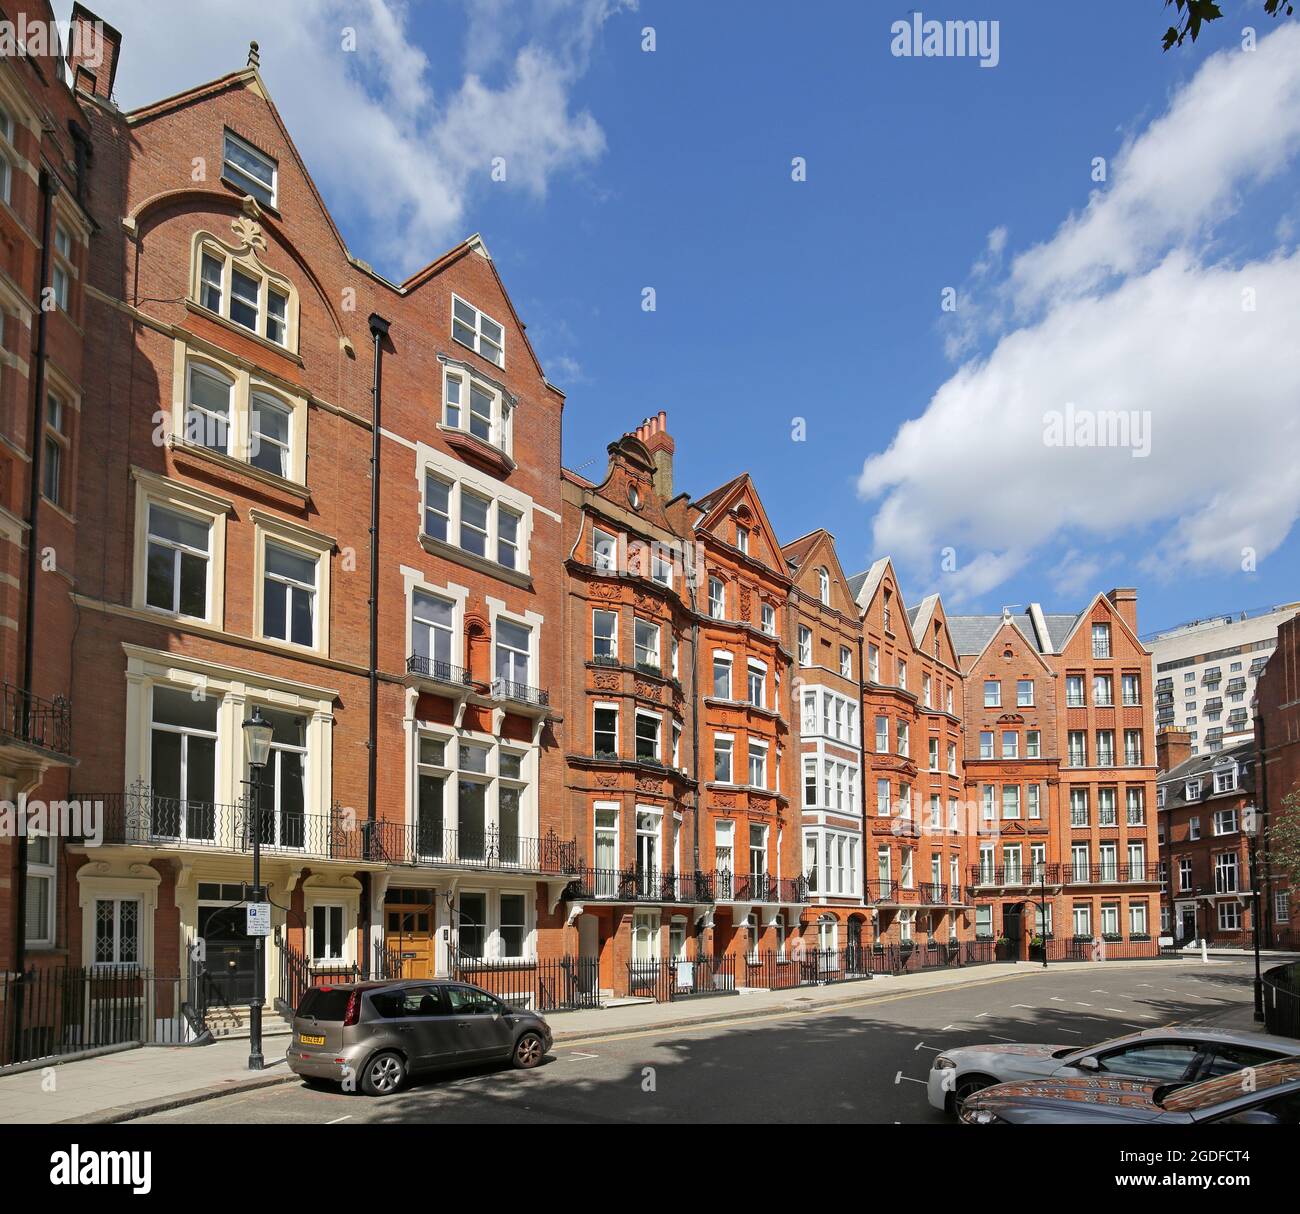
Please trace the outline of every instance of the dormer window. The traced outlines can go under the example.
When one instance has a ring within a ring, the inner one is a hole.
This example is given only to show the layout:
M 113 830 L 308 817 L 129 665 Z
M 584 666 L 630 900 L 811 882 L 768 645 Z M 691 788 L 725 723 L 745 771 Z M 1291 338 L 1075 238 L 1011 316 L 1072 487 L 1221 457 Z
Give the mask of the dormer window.
M 1185 800 L 1190 801 L 1196 800 L 1200 798 L 1201 783 L 1199 779 L 1194 780 L 1188 780 L 1185 784 Z
M 504 331 L 502 326 L 472 305 L 453 295 L 452 304 L 452 336 L 455 341 L 475 351 L 498 367 L 504 367 Z
M 447 427 L 465 432 L 507 454 L 510 450 L 510 405 L 500 390 L 475 378 L 466 371 L 446 368 L 444 380 L 444 423 Z
M 1214 792 L 1221 793 L 1236 790 L 1238 782 L 1238 774 L 1236 764 L 1232 763 L 1214 771 Z
M 223 155 L 223 174 L 226 179 L 265 206 L 276 207 L 278 166 L 275 160 L 256 149 L 227 129 L 225 133 Z

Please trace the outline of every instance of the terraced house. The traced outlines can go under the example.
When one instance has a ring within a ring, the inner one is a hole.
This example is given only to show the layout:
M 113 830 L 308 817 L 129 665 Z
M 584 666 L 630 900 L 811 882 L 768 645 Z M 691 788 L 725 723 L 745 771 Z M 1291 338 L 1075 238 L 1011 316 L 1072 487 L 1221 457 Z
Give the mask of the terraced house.
M 1027 951 L 1030 941 L 1050 937 L 1058 951 L 1069 941 L 1103 940 L 1113 952 L 1153 953 L 1159 895 L 1155 817 L 1155 771 L 1150 656 L 1137 637 L 1135 591 L 1119 588 L 1098 596 L 1078 614 L 1047 614 L 1036 603 L 1020 615 L 952 617 L 951 623 L 965 674 L 968 796 L 979 805 L 978 855 L 972 865 L 977 935 L 1005 939 L 1013 951 Z
M 561 592 L 547 572 L 560 566 L 560 393 L 548 383 L 482 240 L 470 238 L 401 283 L 388 282 L 348 251 L 261 80 L 255 46 L 243 69 L 127 114 L 112 103 L 117 44 L 96 64 L 74 62 L 77 106 L 63 84 L 64 129 L 84 116 L 93 160 L 67 139 L 59 164 L 94 163 L 89 185 L 70 179 L 50 209 L 61 306 L 46 319 L 44 524 L 70 533 L 37 591 L 50 649 L 38 689 L 67 678 L 77 733 L 70 794 L 103 809 L 102 831 L 39 843 L 19 868 L 30 898 L 27 959 L 173 975 L 179 999 L 241 1017 L 256 987 L 290 1001 L 312 970 L 376 968 L 421 976 L 469 962 L 532 957 L 564 923 L 557 903 L 577 860 L 546 814 L 563 780 L 548 689 L 559 681 Z M 15 200 L 38 229 L 37 113 L 25 111 Z M 274 928 L 263 952 L 244 928 L 256 839 Z M 242 727 L 253 716 L 272 728 L 267 764 L 253 771 Z M 18 739 L 34 767 L 64 764 L 54 735 Z M 65 329 L 100 371 L 80 387 L 80 357 Z M 149 995 L 137 984 L 130 999 L 141 1016 Z

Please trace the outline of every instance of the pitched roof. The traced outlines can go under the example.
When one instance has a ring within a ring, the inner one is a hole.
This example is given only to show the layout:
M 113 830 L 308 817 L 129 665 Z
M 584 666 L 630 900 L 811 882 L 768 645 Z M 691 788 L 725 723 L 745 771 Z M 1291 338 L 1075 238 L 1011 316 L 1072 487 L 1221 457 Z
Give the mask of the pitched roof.
M 861 608 L 870 602 L 889 563 L 889 557 L 881 557 L 866 571 L 853 575 L 848 579 L 850 591 Z
M 1040 654 L 1058 652 L 1079 618 L 1078 614 L 1044 613 L 1034 603 L 1029 611 L 1011 614 L 1010 618 Z M 949 615 L 947 620 L 955 651 L 960 655 L 975 655 L 980 654 L 1002 625 L 1004 616 L 1000 614 L 984 615 Z M 1041 619 L 1046 636 L 1040 635 L 1040 628 L 1036 621 Z
M 1212 751 L 1193 755 L 1182 763 L 1157 777 L 1157 784 L 1166 789 L 1162 810 L 1199 804 L 1214 797 L 1212 773 L 1214 768 L 1226 759 L 1237 761 L 1239 774 L 1238 787 L 1221 796 L 1232 796 L 1253 792 L 1255 748 L 1253 739 Z M 1185 794 L 1187 781 L 1197 779 L 1201 782 L 1201 795 L 1189 801 Z

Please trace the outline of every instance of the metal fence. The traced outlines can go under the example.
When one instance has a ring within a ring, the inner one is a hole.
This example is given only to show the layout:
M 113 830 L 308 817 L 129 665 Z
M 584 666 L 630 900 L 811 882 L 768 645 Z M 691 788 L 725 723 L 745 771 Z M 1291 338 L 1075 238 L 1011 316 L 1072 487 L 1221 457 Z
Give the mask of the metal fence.
M 480 987 L 510 1005 L 526 1007 L 541 1012 L 595 1008 L 600 1007 L 598 958 L 565 956 L 543 960 L 496 960 L 467 957 L 453 952 L 451 959 L 452 977 Z
M 1300 963 L 1291 963 L 1265 971 L 1262 980 L 1265 1026 L 1268 1034 L 1300 1038 Z
M 202 1033 L 202 1015 L 187 999 L 186 982 L 182 977 L 162 975 L 130 965 L 33 970 L 23 974 L 0 974 L 0 1067 L 55 1058 L 102 1047 L 143 1044 L 184 1044 Z
M 737 989 L 735 957 L 731 955 L 694 958 L 631 960 L 626 965 L 628 996 L 650 998 L 658 1002 L 667 1002 L 690 998 L 734 994 Z

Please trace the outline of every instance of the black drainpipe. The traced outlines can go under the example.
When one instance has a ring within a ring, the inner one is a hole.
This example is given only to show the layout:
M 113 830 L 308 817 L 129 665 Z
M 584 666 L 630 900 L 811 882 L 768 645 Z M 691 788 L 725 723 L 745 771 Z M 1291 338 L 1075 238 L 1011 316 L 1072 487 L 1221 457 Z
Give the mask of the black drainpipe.
M 693 868 L 698 883 L 701 871 L 700 864 L 700 842 L 699 823 L 701 798 L 700 793 L 699 736 L 698 711 L 698 652 L 699 630 L 696 606 L 696 586 L 688 579 L 692 617 L 691 624 L 691 684 L 690 703 L 692 734 L 692 776 L 694 780 L 692 826 Z M 696 957 L 700 956 L 701 930 L 697 921 L 695 925 Z M 692 551 L 692 561 L 696 554 Z
M 369 859 L 377 815 L 377 744 L 379 667 L 378 658 L 379 540 L 383 344 L 389 332 L 389 322 L 373 312 L 368 319 L 373 343 L 371 488 L 369 620 L 369 693 L 366 845 L 365 855 Z M 362 971 L 369 974 L 373 950 L 370 939 L 371 923 L 371 882 L 369 871 L 361 873 L 361 926 L 363 943 Z
M 865 702 L 866 686 L 864 656 L 864 642 L 861 630 L 862 622 L 859 617 L 858 624 L 857 649 L 859 677 L 859 692 L 858 697 L 860 736 L 860 799 L 863 828 L 862 875 L 862 891 L 864 908 L 870 907 L 868 869 L 868 835 L 867 830 L 868 810 L 867 806 L 868 782 L 865 745 L 867 733 Z
M 29 488 L 23 674 L 24 704 L 33 691 L 34 633 L 38 555 L 38 521 L 41 489 L 47 332 L 47 315 L 44 292 L 49 278 L 53 200 L 59 189 L 59 181 L 42 168 L 39 181 L 42 198 L 40 275 L 37 297 L 39 303 L 31 420 L 31 454 Z M 26 965 L 25 939 L 27 838 L 26 831 L 18 831 L 15 838 L 14 855 L 14 971 L 22 976 Z M 16 1047 L 21 1040 L 24 992 L 20 983 L 16 989 L 13 1012 L 13 1040 Z

